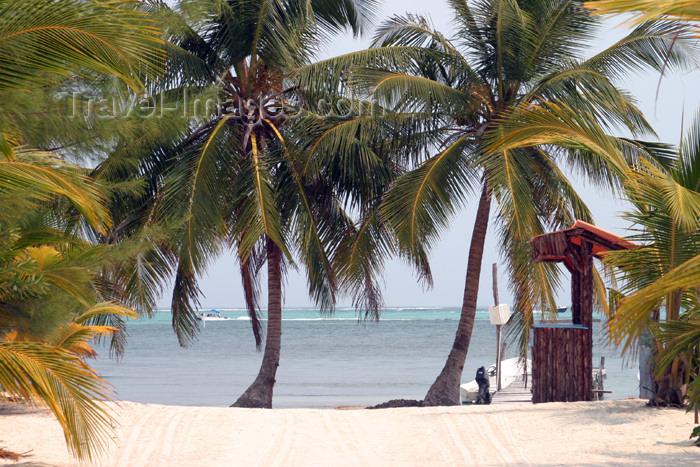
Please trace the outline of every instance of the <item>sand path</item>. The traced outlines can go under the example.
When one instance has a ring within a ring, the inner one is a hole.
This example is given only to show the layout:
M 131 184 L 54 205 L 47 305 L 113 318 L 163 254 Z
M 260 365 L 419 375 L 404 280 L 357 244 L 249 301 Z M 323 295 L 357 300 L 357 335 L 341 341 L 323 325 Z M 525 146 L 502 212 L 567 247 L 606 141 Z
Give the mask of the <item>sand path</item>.
M 699 465 L 700 449 L 692 446 L 687 438 L 693 426 L 693 415 L 682 410 L 646 408 L 640 399 L 589 403 L 517 404 L 509 405 L 373 410 L 332 410 L 298 409 L 259 410 L 222 408 L 163 406 L 124 402 L 114 407 L 120 423 L 116 430 L 117 438 L 112 448 L 98 465 L 110 466 L 364 466 L 515 465 Z M 32 456 L 18 465 L 55 466 L 79 465 L 68 457 L 57 423 L 47 414 L 16 412 L 0 414 L 0 445 L 16 452 L 31 451 Z

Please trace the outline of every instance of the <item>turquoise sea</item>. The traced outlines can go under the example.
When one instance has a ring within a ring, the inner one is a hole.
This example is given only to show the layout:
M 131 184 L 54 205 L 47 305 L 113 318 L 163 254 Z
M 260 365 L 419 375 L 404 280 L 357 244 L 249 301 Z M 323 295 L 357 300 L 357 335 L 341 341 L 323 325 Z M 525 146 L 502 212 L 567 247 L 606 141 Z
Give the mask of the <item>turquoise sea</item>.
M 406 308 L 386 308 L 380 322 L 358 322 L 354 309 L 338 309 L 332 317 L 322 317 L 317 310 L 305 308 L 285 309 L 283 313 L 282 353 L 273 402 L 275 407 L 334 407 L 344 405 L 371 405 L 398 398 L 421 399 L 440 371 L 452 344 L 459 317 L 458 308 Z M 218 308 L 222 315 L 233 319 L 207 323 L 194 344 L 187 348 L 180 348 L 171 327 L 169 310 L 159 311 L 153 319 L 134 320 L 128 324 L 129 341 L 125 355 L 119 361 L 110 359 L 106 348 L 100 348 L 100 357 L 90 364 L 112 385 L 118 400 L 163 404 L 202 406 L 229 406 L 243 392 L 256 376 L 263 353 L 256 351 L 249 321 L 244 310 L 235 308 Z M 594 367 L 604 355 L 608 376 L 604 386 L 614 392 L 606 397 L 618 399 L 638 396 L 637 362 L 621 356 L 607 345 L 601 324 L 594 323 Z M 496 359 L 496 331 L 489 321 L 487 308 L 481 308 L 478 313 L 462 380 L 466 382 L 473 380 L 478 367 L 491 365 Z M 504 358 L 516 355 L 511 347 Z M 560 315 L 563 319 L 570 318 L 569 312 Z

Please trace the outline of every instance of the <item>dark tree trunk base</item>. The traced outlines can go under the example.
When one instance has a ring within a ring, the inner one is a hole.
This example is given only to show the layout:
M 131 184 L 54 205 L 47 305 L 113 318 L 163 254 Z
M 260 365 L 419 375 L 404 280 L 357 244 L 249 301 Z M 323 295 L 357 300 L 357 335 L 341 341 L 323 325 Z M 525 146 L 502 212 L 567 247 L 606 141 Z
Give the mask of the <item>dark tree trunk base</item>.
M 685 407 L 686 391 L 687 386 L 676 387 L 677 385 L 672 384 L 670 375 L 666 374 L 661 380 L 656 382 L 655 387 L 655 395 L 649 400 L 648 405 L 654 407 L 672 407 L 681 408 Z
M 459 387 L 460 381 L 454 378 L 455 374 L 461 376 L 461 371 L 457 372 L 445 371 L 439 376 L 426 395 L 424 402 L 426 406 L 445 406 L 460 405 L 461 402 L 459 392 Z
M 256 380 L 238 399 L 238 400 L 229 407 L 246 408 L 272 408 L 272 401 L 274 381 L 265 383 L 264 381 Z
M 435 394 L 429 394 L 424 402 L 424 406 L 452 406 L 461 405 L 459 398 L 456 400 L 453 398 L 448 397 L 440 393 Z

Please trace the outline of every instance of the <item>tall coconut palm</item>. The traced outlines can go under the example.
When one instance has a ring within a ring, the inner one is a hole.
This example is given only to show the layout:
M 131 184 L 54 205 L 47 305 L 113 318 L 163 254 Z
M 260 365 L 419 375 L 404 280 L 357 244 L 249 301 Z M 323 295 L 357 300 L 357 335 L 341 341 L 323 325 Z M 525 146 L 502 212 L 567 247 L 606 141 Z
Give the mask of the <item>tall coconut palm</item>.
M 335 297 L 336 283 L 330 253 L 340 234 L 338 227 L 346 217 L 324 197 L 333 196 L 332 188 L 318 179 L 302 174 L 293 136 L 287 136 L 289 124 L 285 109 L 296 102 L 293 94 L 294 86 L 287 78 L 288 73 L 309 61 L 329 34 L 349 28 L 359 34 L 368 22 L 375 2 L 370 0 L 333 2 L 316 0 L 256 1 L 182 2 L 179 9 L 180 17 L 172 19 L 171 40 L 196 57 L 172 61 L 173 70 L 179 70 L 173 83 L 181 88 L 198 89 L 213 85 L 219 102 L 212 111 L 201 115 L 185 140 L 171 150 L 160 215 L 166 220 L 181 226 L 172 245 L 178 260 L 172 301 L 173 325 L 181 343 L 186 344 L 195 336 L 196 327 L 194 310 L 199 296 L 197 281 L 209 262 L 226 248 L 234 248 L 240 264 L 247 305 L 258 343 L 261 335 L 257 313 L 257 280 L 261 267 L 267 262 L 268 299 L 265 349 L 259 375 L 234 406 L 271 407 L 281 342 L 281 296 L 284 267 L 297 253 L 307 273 L 310 296 L 324 308 L 332 307 Z
M 333 82 L 334 69 L 350 70 L 342 82 L 412 120 L 415 128 L 406 135 L 417 167 L 396 180 L 384 203 L 383 215 L 394 230 L 403 251 L 407 256 L 424 255 L 472 191 L 480 194 L 470 246 L 462 313 L 452 350 L 442 371 L 426 396 L 427 404 L 459 404 L 458 388 L 473 328 L 482 256 L 493 201 L 497 202 L 497 224 L 502 250 L 511 271 L 511 283 L 522 328 L 526 330 L 534 307 L 554 308 L 552 285 L 557 283 L 556 271 L 548 265 L 530 263 L 528 239 L 547 230 L 570 226 L 574 217 L 584 219 L 591 217 L 562 171 L 562 166 L 572 167 L 602 186 L 616 187 L 627 161 L 654 148 L 641 143 L 607 138 L 606 131 L 622 126 L 636 135 L 651 131 L 628 94 L 616 87 L 612 80 L 628 70 L 684 65 L 691 48 L 687 35 L 678 35 L 674 25 L 643 24 L 620 42 L 590 58 L 582 58 L 597 23 L 577 2 L 558 0 L 540 2 L 487 0 L 470 5 L 465 1 L 450 1 L 458 28 L 453 41 L 433 29 L 427 19 L 418 16 L 396 17 L 380 26 L 371 49 L 308 66 L 303 79 L 319 85 Z

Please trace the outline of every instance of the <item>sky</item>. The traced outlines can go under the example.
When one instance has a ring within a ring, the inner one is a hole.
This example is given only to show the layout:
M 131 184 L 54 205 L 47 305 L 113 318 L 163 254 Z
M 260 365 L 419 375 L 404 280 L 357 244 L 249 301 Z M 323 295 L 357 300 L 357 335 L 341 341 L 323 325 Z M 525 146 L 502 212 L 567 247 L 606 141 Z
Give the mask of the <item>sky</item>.
M 431 265 L 434 282 L 433 289 L 427 290 L 416 281 L 416 277 L 408 265 L 398 260 L 387 263 L 383 283 L 384 300 L 387 307 L 433 307 L 438 306 L 461 307 L 468 251 L 478 198 L 473 197 L 453 219 L 449 230 L 445 232 L 431 254 Z M 700 107 L 700 71 L 696 70 L 688 73 L 662 76 L 654 72 L 641 75 L 631 75 L 619 84 L 635 96 L 641 109 L 658 134 L 660 141 L 678 144 L 683 124 L 688 125 Z M 237 262 L 229 255 L 224 255 L 210 266 L 208 273 L 200 280 L 202 308 L 244 307 L 244 299 Z M 593 213 L 595 223 L 601 227 L 621 235 L 626 235 L 628 224 L 618 216 L 626 209 L 624 202 L 588 186 L 585 181 L 572 178 L 572 182 Z M 446 1 L 434 0 L 384 0 L 377 21 L 397 14 L 416 13 L 430 17 L 437 28 L 450 38 L 452 14 Z M 499 297 L 501 303 L 512 303 L 505 267 L 499 256 L 494 229 L 489 227 L 482 266 L 480 290 L 477 302 L 481 307 L 493 304 L 491 270 L 493 262 L 499 265 Z M 302 275 L 290 269 L 284 288 L 284 307 L 289 308 L 314 306 L 308 297 L 306 282 Z M 366 48 L 370 36 L 361 40 L 348 35 L 336 38 L 320 58 L 330 57 Z M 594 46 L 592 53 L 613 43 L 628 31 L 624 26 L 619 26 L 619 20 L 607 19 L 599 41 Z M 568 306 L 571 302 L 569 274 L 563 274 L 564 280 L 558 294 L 558 303 Z M 171 290 L 167 290 L 159 305 L 164 308 L 169 308 Z M 350 306 L 352 301 L 347 297 L 339 297 L 338 307 Z M 265 291 L 266 287 L 263 279 L 261 290 Z

